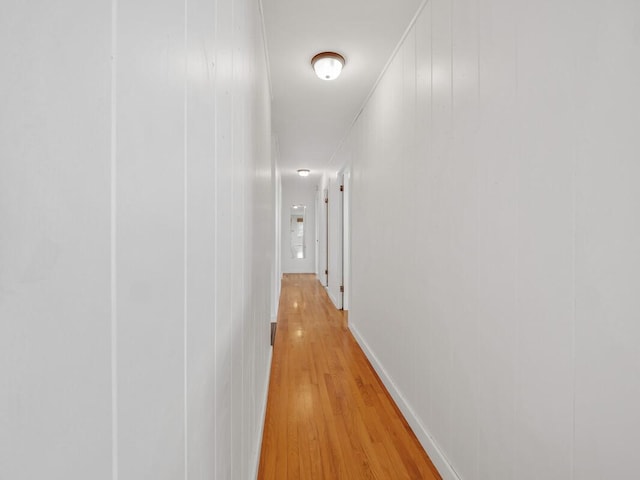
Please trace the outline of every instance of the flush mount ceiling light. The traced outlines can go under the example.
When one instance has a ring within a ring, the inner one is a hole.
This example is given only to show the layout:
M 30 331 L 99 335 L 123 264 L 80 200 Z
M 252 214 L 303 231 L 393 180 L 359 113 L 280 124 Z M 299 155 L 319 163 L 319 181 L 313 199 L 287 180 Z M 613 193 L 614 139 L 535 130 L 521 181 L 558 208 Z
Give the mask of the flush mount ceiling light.
M 301 177 L 305 177 L 309 176 L 310 172 L 310 170 L 308 169 L 298 169 L 297 172 Z
M 323 52 L 317 54 L 312 58 L 311 63 L 316 74 L 321 80 L 334 80 L 339 76 L 345 63 L 344 57 L 337 53 L 333 52 Z

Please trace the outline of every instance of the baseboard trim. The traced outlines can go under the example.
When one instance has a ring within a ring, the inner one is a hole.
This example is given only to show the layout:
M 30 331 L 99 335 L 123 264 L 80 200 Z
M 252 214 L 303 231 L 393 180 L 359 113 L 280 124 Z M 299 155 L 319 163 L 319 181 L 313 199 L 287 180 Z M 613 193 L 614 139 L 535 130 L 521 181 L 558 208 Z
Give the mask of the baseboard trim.
M 461 479 L 450 464 L 443 453 L 427 430 L 423 425 L 409 405 L 371 349 L 358 330 L 356 326 L 349 322 L 348 326 L 354 337 L 364 352 L 368 359 L 412 429 L 421 444 L 429 456 L 438 471 L 444 480 L 461 480 Z
M 268 355 L 265 389 L 263 396 L 263 402 L 261 410 L 261 421 L 257 441 L 256 449 L 253 454 L 253 475 L 249 478 L 257 479 L 259 466 L 264 428 L 266 417 L 266 411 L 270 379 L 272 356 L 273 349 L 270 347 Z

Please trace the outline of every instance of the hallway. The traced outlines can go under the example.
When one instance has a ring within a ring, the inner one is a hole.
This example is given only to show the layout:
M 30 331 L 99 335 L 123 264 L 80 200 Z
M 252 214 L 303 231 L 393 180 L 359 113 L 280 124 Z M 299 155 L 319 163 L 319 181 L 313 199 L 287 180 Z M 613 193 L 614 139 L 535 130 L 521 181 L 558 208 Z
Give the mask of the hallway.
M 0 84 L 0 480 L 282 480 L 291 479 L 598 480 L 639 478 L 636 462 L 640 430 L 640 1 L 384 0 L 168 0 L 31 2 L 6 0 L 1 15 L 3 73 Z M 341 71 L 335 82 L 317 75 L 322 56 Z M 279 318 L 279 329 L 272 349 L 269 326 Z M 341 287 L 347 315 L 339 311 Z
M 283 278 L 277 329 L 273 355 L 267 410 L 258 478 L 266 480 L 275 479 L 437 479 L 441 478 L 400 413 L 346 326 L 346 314 L 335 309 L 323 288 L 314 275 L 285 274 Z

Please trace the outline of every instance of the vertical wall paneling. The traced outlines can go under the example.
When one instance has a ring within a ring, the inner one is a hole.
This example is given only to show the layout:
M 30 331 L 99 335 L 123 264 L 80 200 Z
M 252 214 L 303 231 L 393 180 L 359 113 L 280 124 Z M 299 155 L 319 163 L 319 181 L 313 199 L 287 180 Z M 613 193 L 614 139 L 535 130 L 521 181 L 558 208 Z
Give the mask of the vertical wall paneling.
M 634 288 L 639 267 L 637 206 L 639 201 L 637 157 L 640 147 L 634 128 L 638 125 L 640 65 L 634 53 L 640 45 L 638 4 L 622 1 L 603 9 L 594 2 L 511 2 L 503 0 L 432 0 L 425 5 L 335 158 L 351 165 L 352 267 L 350 318 L 351 328 L 445 478 L 510 480 L 539 478 L 566 479 L 633 478 L 632 449 L 637 444 L 640 421 L 635 405 L 640 401 L 638 303 Z
M 428 2 L 423 12 L 417 19 L 415 29 L 415 52 L 416 70 L 415 75 L 416 95 L 414 131 L 415 145 L 415 161 L 411 163 L 416 181 L 414 196 L 420 190 L 426 197 L 427 204 L 432 199 L 434 190 L 428 182 L 432 177 L 430 173 L 430 158 L 432 127 L 431 122 L 432 114 L 431 103 L 432 99 L 431 22 L 431 13 L 432 3 Z M 409 296 L 412 300 L 412 307 L 415 311 L 415 328 L 422 329 L 424 335 L 414 337 L 416 361 L 423 365 L 423 369 L 415 369 L 414 378 L 417 398 L 431 399 L 431 361 L 429 363 L 431 335 L 431 316 L 428 311 L 419 314 L 420 298 L 428 298 L 431 290 L 428 285 L 429 276 L 422 273 L 431 270 L 432 260 L 428 255 L 412 256 L 412 263 L 416 280 Z M 413 219 L 416 225 L 414 242 L 415 247 L 425 252 L 435 252 L 432 246 L 433 238 L 430 222 L 434 220 L 427 216 L 428 210 L 422 217 Z M 411 403 L 417 418 L 425 425 L 431 425 L 431 402 L 415 402 Z M 415 215 L 419 210 L 413 209 Z
M 405 230 L 399 237 L 402 243 L 398 248 L 398 252 L 405 252 L 400 255 L 399 262 L 401 270 L 399 276 L 405 271 L 415 275 L 417 266 L 413 261 L 411 252 L 415 252 L 421 246 L 418 242 L 420 222 L 416 220 L 415 211 L 410 201 L 420 188 L 420 179 L 415 174 L 414 168 L 419 161 L 416 154 L 416 130 L 412 128 L 402 128 L 402 147 L 400 153 L 401 157 L 413 159 L 410 168 L 399 169 L 398 173 L 400 177 L 402 194 L 399 198 L 399 204 L 395 207 L 401 216 L 401 220 L 406 226 Z M 418 114 L 417 93 L 416 30 L 412 29 L 408 34 L 400 52 L 401 58 L 402 83 L 401 116 L 414 126 Z M 400 304 L 398 314 L 407 321 L 398 323 L 398 328 L 408 328 L 401 336 L 406 336 L 410 329 L 421 321 L 415 306 L 415 300 L 417 296 L 417 284 L 404 289 L 402 297 L 398 299 Z M 410 387 L 411 392 L 407 392 L 407 396 L 413 397 L 418 386 L 415 378 L 416 370 L 408 370 L 402 373 Z M 413 338 L 405 348 L 400 350 L 406 352 L 407 358 L 414 358 L 419 347 L 417 339 Z
M 183 477 L 184 407 L 183 403 L 184 311 L 184 134 L 184 2 L 173 0 L 160 9 L 151 2 L 131 4 L 119 3 L 117 24 L 118 48 L 117 103 L 118 107 L 116 152 L 118 173 L 116 194 L 118 203 L 117 227 L 118 368 L 119 480 L 131 480 L 148 476 L 160 479 Z
M 573 83 L 575 108 L 576 154 L 575 188 L 576 192 L 575 266 L 576 291 L 575 364 L 575 440 L 574 479 L 631 478 L 635 446 L 640 444 L 640 412 L 637 407 L 640 397 L 640 324 L 638 320 L 640 305 L 637 289 L 640 265 L 638 201 L 638 183 L 640 174 L 638 126 L 640 122 L 640 98 L 636 86 L 640 80 L 640 63 L 637 58 L 640 41 L 638 6 L 634 2 L 620 1 L 603 10 L 594 2 L 587 2 L 574 20 L 573 28 L 580 36 L 575 40 L 584 47 L 576 50 L 572 62 L 578 82 Z
M 216 146 L 215 127 L 216 116 L 215 77 L 215 32 L 216 2 L 205 0 L 187 0 L 186 5 L 186 135 L 185 139 L 186 151 L 186 289 L 187 376 L 186 380 L 187 416 L 186 422 L 187 474 L 189 479 L 215 478 L 216 455 L 210 452 L 216 452 L 217 398 L 215 387 L 217 355 L 216 346 L 216 270 L 218 260 L 216 256 L 216 199 L 217 195 L 215 150 Z
M 454 0 L 452 4 L 451 49 L 452 79 L 451 174 L 448 191 L 453 195 L 449 213 L 452 231 L 450 239 L 451 257 L 447 259 L 448 268 L 454 273 L 452 289 L 454 294 L 450 317 L 452 338 L 451 375 L 457 380 L 451 383 L 451 420 L 452 449 L 460 459 L 456 464 L 456 470 L 462 478 L 477 478 L 478 448 L 477 436 L 478 404 L 478 347 L 477 340 L 479 327 L 478 316 L 478 182 L 478 159 L 475 148 L 479 124 L 478 0 Z
M 518 324 L 516 311 L 517 287 L 516 280 L 517 262 L 518 188 L 517 165 L 516 50 L 515 22 L 518 6 L 512 2 L 500 0 L 480 0 L 478 4 L 479 128 L 476 140 L 479 151 L 492 153 L 477 164 L 478 179 L 478 339 L 477 343 L 478 355 L 478 478 L 514 478 L 516 444 L 515 437 L 516 365 Z
M 433 212 L 430 227 L 430 233 L 433 237 L 433 250 L 431 270 L 433 310 L 431 320 L 432 331 L 430 348 L 432 369 L 431 390 L 434 397 L 431 406 L 432 423 L 430 426 L 433 434 L 448 455 L 451 455 L 451 429 L 452 383 L 451 367 L 453 342 L 452 335 L 451 309 L 456 288 L 448 262 L 453 254 L 450 244 L 451 238 L 452 219 L 449 213 L 452 208 L 450 203 L 454 198 L 454 186 L 451 177 L 451 100 L 452 94 L 451 23 L 452 3 L 446 0 L 435 0 L 431 7 L 432 106 L 432 174 L 429 179 L 430 186 L 433 191 L 433 202 L 428 209 Z
M 535 448 L 517 448 L 515 476 L 525 479 L 541 478 L 558 479 L 571 477 L 573 380 L 573 227 L 574 153 L 571 62 L 571 40 L 566 33 L 571 24 L 569 6 L 543 2 L 535 8 L 521 6 L 517 20 L 518 35 L 517 92 L 519 157 L 518 162 L 518 265 L 516 280 L 518 287 L 517 306 L 518 330 L 516 420 L 518 445 L 530 445 Z M 537 456 L 543 454 L 543 461 Z
M 231 58 L 230 93 L 232 104 L 231 121 L 231 155 L 234 161 L 230 182 L 231 218 L 231 256 L 232 260 L 231 277 L 231 292 L 230 343 L 231 365 L 230 394 L 231 432 L 227 440 L 230 444 L 231 454 L 231 478 L 241 478 L 241 454 L 244 431 L 244 407 L 242 398 L 244 366 L 242 337 L 243 333 L 247 306 L 244 301 L 244 279 L 246 272 L 245 252 L 247 219 L 244 215 L 246 204 L 244 178 L 247 161 L 244 142 L 245 136 L 244 122 L 246 105 L 243 94 L 246 87 L 245 67 L 246 55 L 242 44 L 247 41 L 242 34 L 244 19 L 243 2 L 232 2 L 230 49 Z
M 215 376 L 216 388 L 216 471 L 215 478 L 230 478 L 231 474 L 231 423 L 231 321 L 231 314 L 233 251 L 232 237 L 233 231 L 233 207 L 229 186 L 233 177 L 232 149 L 232 99 L 231 95 L 232 79 L 232 3 L 218 1 L 216 5 L 215 72 L 216 132 L 215 136 L 216 184 L 216 291 L 216 372 Z
M 0 83 L 0 333 L 0 478 L 23 480 L 38 478 L 93 478 L 103 480 L 111 479 L 110 272 L 109 222 L 110 200 L 110 3 L 74 1 L 33 5 L 11 0 L 3 3 L 0 19 L 0 59 L 5 67 Z
M 270 98 L 260 10 L 254 0 L 172 0 L 164 3 L 109 1 L 87 4 L 75 1 L 47 6 L 9 1 L 2 9 L 0 58 L 10 67 L 0 81 L 2 105 L 0 155 L 0 361 L 0 479 L 211 479 L 250 478 L 257 465 L 270 359 L 269 335 L 275 242 L 274 171 L 271 155 Z
M 276 165 L 277 161 L 277 142 L 273 138 L 272 143 L 272 215 L 275 245 L 272 270 L 271 322 L 276 322 L 277 318 L 281 285 L 282 253 L 281 241 L 282 229 L 282 216 L 281 193 L 282 189 L 280 173 Z

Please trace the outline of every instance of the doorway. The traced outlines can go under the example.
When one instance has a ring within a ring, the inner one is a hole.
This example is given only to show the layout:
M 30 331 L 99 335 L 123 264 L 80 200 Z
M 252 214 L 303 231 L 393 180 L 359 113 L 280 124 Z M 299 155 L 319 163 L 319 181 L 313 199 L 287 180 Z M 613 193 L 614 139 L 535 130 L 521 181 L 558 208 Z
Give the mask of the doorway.
M 349 232 L 345 225 L 345 219 L 349 217 L 345 213 L 345 193 L 345 173 L 342 169 L 335 177 L 330 179 L 328 183 L 327 222 L 327 268 L 328 274 L 327 291 L 335 306 L 339 309 L 345 309 L 345 293 L 348 288 L 345 284 L 345 278 L 349 269 L 345 261 L 349 259 L 345 254 L 345 233 Z

